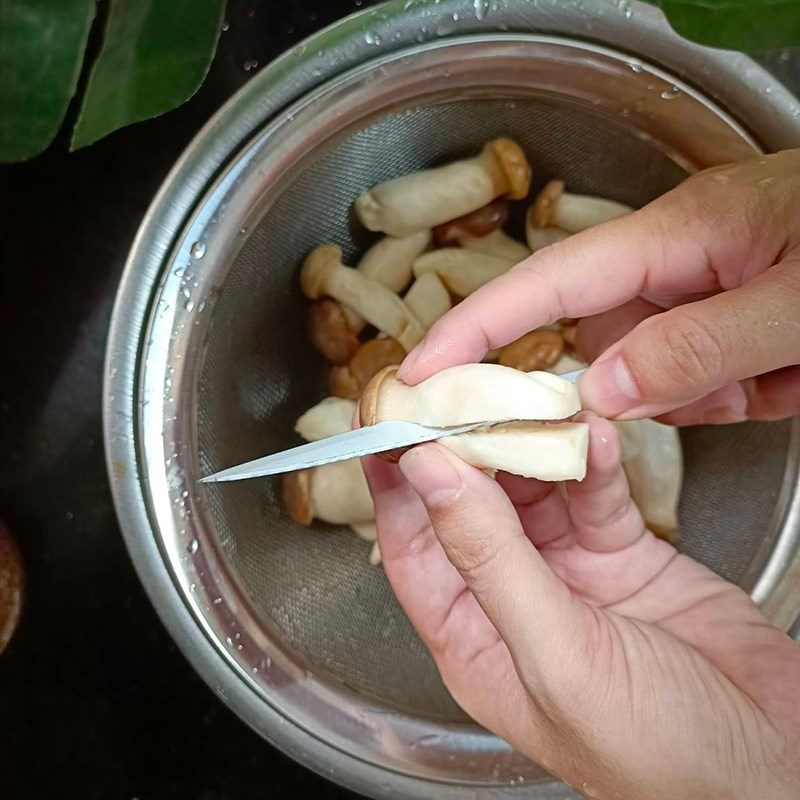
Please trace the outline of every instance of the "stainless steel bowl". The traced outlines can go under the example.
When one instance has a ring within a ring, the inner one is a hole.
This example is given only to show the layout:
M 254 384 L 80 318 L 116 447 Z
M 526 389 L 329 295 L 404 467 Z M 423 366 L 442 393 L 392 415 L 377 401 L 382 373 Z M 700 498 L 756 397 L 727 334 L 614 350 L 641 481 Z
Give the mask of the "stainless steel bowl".
M 268 66 L 213 118 L 176 165 L 149 210 L 132 249 L 113 316 L 107 362 L 105 411 L 108 463 L 120 521 L 137 569 L 167 627 L 201 675 L 236 713 L 276 746 L 326 776 L 375 797 L 484 797 L 509 794 L 523 784 L 531 797 L 564 798 L 576 795 L 461 715 L 446 693 L 427 654 L 396 605 L 381 572 L 367 565 L 363 543 L 321 528 L 304 532 L 284 518 L 270 482 L 200 488 L 199 474 L 290 445 L 293 419 L 323 395 L 322 365 L 304 341 L 297 265 L 312 245 L 333 239 L 351 256 L 367 241 L 347 212 L 357 190 L 393 175 L 473 151 L 489 136 L 507 134 L 521 140 L 537 169 L 537 182 L 557 174 L 575 187 L 640 205 L 699 168 L 800 143 L 800 105 L 773 78 L 743 56 L 695 47 L 674 36 L 654 8 L 636 3 L 433 0 L 387 3 L 343 21 L 313 37 Z M 682 512 L 685 549 L 749 590 L 779 624 L 787 628 L 800 610 L 800 502 L 798 498 L 800 425 L 786 423 L 691 431 L 684 437 L 688 477 Z

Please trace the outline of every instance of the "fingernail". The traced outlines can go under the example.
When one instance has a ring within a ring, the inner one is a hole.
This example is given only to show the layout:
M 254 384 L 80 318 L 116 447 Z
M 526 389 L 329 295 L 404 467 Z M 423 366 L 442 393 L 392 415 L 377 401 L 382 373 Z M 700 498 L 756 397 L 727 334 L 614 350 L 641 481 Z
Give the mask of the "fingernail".
M 461 485 L 461 476 L 438 446 L 419 446 L 405 453 L 399 463 L 401 471 L 426 506 L 435 505 L 446 501 L 456 493 Z
M 605 417 L 612 417 L 632 409 L 641 404 L 641 396 L 630 372 L 622 357 L 616 356 L 598 362 L 591 366 L 585 375 L 580 378 L 578 385 L 584 408 L 588 408 Z
M 397 376 L 399 379 L 403 380 L 407 374 L 411 371 L 422 353 L 425 340 L 423 339 L 420 343 L 413 348 L 407 355 L 398 369 Z

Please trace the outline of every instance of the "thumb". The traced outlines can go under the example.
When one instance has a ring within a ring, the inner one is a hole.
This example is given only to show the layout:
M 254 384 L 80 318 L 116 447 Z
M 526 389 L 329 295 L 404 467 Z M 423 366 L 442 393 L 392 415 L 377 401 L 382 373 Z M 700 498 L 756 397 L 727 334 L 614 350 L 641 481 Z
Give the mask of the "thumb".
M 581 639 L 581 628 L 587 624 L 586 609 L 553 573 L 526 536 L 514 507 L 502 488 L 485 474 L 465 463 L 441 445 L 427 443 L 403 454 L 399 464 L 404 475 L 423 502 L 437 537 L 450 560 L 507 646 L 523 681 L 546 688 L 566 677 L 563 664 L 578 661 L 573 653 L 565 653 L 565 649 Z
M 605 417 L 625 419 L 659 415 L 699 399 L 729 384 L 800 362 L 800 326 L 796 318 L 800 292 L 800 259 L 793 263 L 786 260 L 741 287 L 652 316 L 644 320 L 600 357 L 580 380 L 580 390 L 584 406 Z M 742 394 L 743 411 L 747 402 Z

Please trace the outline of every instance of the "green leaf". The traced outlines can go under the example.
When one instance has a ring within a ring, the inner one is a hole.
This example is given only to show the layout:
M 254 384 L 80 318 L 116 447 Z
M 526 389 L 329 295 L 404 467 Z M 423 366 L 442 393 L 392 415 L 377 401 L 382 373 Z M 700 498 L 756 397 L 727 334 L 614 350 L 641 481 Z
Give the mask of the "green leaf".
M 95 12 L 95 0 L 0 0 L 0 162 L 10 162 L 28 159 L 43 151 L 55 137 L 74 93 L 83 60 L 86 42 Z
M 156 116 L 173 108 L 191 97 L 203 82 L 213 57 L 221 26 L 224 0 L 111 0 L 102 47 L 90 75 L 79 118 L 73 131 L 71 150 L 83 147 L 126 125 Z
M 727 49 L 749 51 L 760 49 L 782 48 L 800 45 L 800 0 L 657 0 L 675 31 L 690 40 L 707 45 Z

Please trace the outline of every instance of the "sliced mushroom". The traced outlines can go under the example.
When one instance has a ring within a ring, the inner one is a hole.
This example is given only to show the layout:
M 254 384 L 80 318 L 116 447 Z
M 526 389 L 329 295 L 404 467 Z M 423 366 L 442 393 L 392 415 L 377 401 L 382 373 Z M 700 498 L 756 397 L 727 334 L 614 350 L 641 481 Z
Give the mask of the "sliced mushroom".
M 352 400 L 335 396 L 326 398 L 304 413 L 297 421 L 295 425 L 295 431 L 308 442 L 316 441 L 351 430 L 356 407 L 356 403 Z
M 531 170 L 525 154 L 517 143 L 507 139 L 496 139 L 486 144 L 478 156 L 439 167 L 402 176 L 378 185 L 362 193 L 355 202 L 356 214 L 368 230 L 381 231 L 396 236 L 404 236 L 426 228 L 431 228 L 474 211 L 500 196 L 518 199 L 525 197 L 529 191 Z
M 506 199 L 498 199 L 468 214 L 446 222 L 433 229 L 433 239 L 435 247 L 442 247 L 446 245 L 459 243 L 462 239 L 470 237 L 484 237 L 496 230 L 502 228 L 507 221 L 509 205 Z
M 564 338 L 556 331 L 539 329 L 528 333 L 503 348 L 500 353 L 498 361 L 501 365 L 528 372 L 540 370 L 548 370 L 557 363 L 564 350 Z
M 377 374 L 364 391 L 359 406 L 361 425 L 369 425 L 388 420 L 405 420 L 431 426 L 445 427 L 485 421 L 500 422 L 519 420 L 560 420 L 569 418 L 580 410 L 580 399 L 575 384 L 545 372 L 527 373 L 499 365 L 482 363 L 457 366 L 443 370 L 415 386 L 409 386 L 396 378 L 397 368 L 390 367 Z
M 450 291 L 461 297 L 465 297 L 495 278 L 505 273 L 518 262 L 504 258 L 499 258 L 483 253 L 457 248 L 445 248 L 432 251 L 421 256 L 415 261 L 413 271 L 418 278 L 427 271 L 435 272 Z
M 632 498 L 640 510 L 648 529 L 660 537 L 672 542 L 676 541 L 678 530 L 678 506 L 682 487 L 683 463 L 681 444 L 677 429 L 648 419 L 615 422 L 620 438 L 622 462 L 628 479 Z
M 404 297 L 403 300 L 414 315 L 426 329 L 430 328 L 439 318 L 452 308 L 450 293 L 435 272 L 423 272 L 415 281 Z
M 367 278 L 358 271 L 343 265 L 341 261 L 341 249 L 335 245 L 324 245 L 317 248 L 307 257 L 301 272 L 301 284 L 304 294 L 312 300 L 327 294 L 360 315 L 377 328 L 396 339 L 407 352 L 422 339 L 426 330 L 395 293 L 373 280 Z
M 359 347 L 358 331 L 353 328 L 347 312 L 339 302 L 326 298 L 310 304 L 307 319 L 307 333 L 312 346 L 327 360 L 334 364 L 347 364 Z
M 374 507 L 364 473 L 359 459 L 350 459 L 285 474 L 283 480 L 283 497 L 284 505 L 291 518 L 298 524 L 309 525 L 315 518 L 334 524 L 350 524 L 374 520 Z
M 581 423 L 548 424 L 529 422 L 511 422 L 504 424 L 444 438 L 438 441 L 468 463 L 480 469 L 499 470 L 531 478 L 547 481 L 582 480 L 586 471 L 588 444 L 588 425 Z
M 336 397 L 357 400 L 373 376 L 388 366 L 399 365 L 405 356 L 405 351 L 396 340 L 388 337 L 364 342 L 347 366 L 333 367 L 330 374 L 330 391 Z
M 466 249 L 509 260 L 515 264 L 523 261 L 531 255 L 531 251 L 524 245 L 518 242 L 502 230 L 498 229 L 482 237 L 465 237 L 460 240 L 461 246 Z
M 426 250 L 432 239 L 431 230 L 425 230 L 403 237 L 384 236 L 368 249 L 356 267 L 364 276 L 379 283 L 398 294 L 405 290 L 413 278 L 412 267 L 414 260 Z M 344 309 L 351 328 L 359 333 L 366 324 L 365 320 L 353 311 Z
M 530 213 L 532 226 L 539 229 L 555 226 L 571 233 L 577 233 L 604 222 L 618 218 L 632 212 L 632 208 L 619 202 L 591 196 L 565 193 L 563 181 L 555 180 L 548 183 L 541 191 L 533 205 Z

